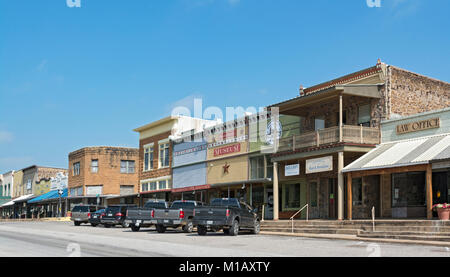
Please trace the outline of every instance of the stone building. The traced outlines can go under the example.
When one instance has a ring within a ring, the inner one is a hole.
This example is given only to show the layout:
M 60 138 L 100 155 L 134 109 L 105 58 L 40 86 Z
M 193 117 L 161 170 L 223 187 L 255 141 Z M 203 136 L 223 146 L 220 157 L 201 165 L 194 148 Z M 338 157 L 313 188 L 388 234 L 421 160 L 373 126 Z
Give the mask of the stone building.
M 272 156 L 274 167 L 273 197 L 274 201 L 274 219 L 289 218 L 307 203 L 311 208 L 316 210 L 314 217 L 344 219 L 346 211 L 344 208 L 346 196 L 343 168 L 374 148 L 380 143 L 381 132 L 380 127 L 382 121 L 427 111 L 450 107 L 450 84 L 379 62 L 376 65 L 305 89 L 301 88 L 298 97 L 270 106 L 270 110 L 278 110 L 280 115 L 300 116 L 299 133 L 279 140 L 278 150 Z M 373 186 L 369 186 L 373 191 L 355 191 L 356 194 L 376 194 L 380 191 Z M 363 209 L 358 215 L 363 218 L 370 217 L 370 211 Z M 376 179 L 366 178 L 356 181 L 377 183 Z M 359 195 L 353 202 L 360 201 Z M 376 209 L 378 217 L 381 209 Z
M 139 153 L 137 148 L 129 148 L 103 146 L 99 147 L 86 147 L 72 152 L 68 154 L 69 167 L 68 182 L 70 209 L 76 204 L 80 203 L 97 205 L 97 199 L 102 202 L 98 204 L 104 204 L 104 199 L 109 196 L 118 196 L 137 194 L 138 174 L 137 166 L 139 162 Z

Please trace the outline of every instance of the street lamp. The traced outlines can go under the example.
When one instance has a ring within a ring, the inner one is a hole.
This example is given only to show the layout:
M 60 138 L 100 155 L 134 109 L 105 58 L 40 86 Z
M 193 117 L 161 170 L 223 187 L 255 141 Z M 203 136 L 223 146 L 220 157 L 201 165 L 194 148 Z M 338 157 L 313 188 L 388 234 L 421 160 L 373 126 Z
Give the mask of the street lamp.
M 62 189 L 58 189 L 59 198 L 59 202 L 58 215 L 59 219 L 61 216 L 61 197 L 63 193 L 63 190 Z

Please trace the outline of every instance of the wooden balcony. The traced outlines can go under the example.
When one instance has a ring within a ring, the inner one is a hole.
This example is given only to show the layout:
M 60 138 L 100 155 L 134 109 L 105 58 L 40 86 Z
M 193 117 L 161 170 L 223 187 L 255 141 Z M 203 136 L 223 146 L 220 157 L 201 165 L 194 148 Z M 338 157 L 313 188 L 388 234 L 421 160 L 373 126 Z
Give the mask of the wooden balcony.
M 303 148 L 318 147 L 326 145 L 330 145 L 340 143 L 351 143 L 369 145 L 375 145 L 380 143 L 380 132 L 379 128 L 345 125 L 342 128 L 342 137 L 341 139 L 339 126 L 332 127 L 302 134 L 280 139 L 277 152 L 295 151 Z

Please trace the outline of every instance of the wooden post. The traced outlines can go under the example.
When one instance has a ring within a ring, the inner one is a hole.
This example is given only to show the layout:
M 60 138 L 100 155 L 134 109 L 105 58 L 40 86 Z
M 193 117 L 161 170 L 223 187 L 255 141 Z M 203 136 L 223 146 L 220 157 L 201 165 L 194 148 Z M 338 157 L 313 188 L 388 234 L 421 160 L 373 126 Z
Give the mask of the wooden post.
M 342 171 L 344 167 L 344 152 L 339 152 L 338 155 L 338 187 L 337 191 L 338 201 L 338 220 L 343 220 L 344 218 L 344 176 Z
M 279 196 L 278 177 L 278 162 L 274 162 L 273 165 L 273 220 L 279 220 Z
M 432 165 L 430 164 L 427 165 L 426 178 L 426 183 L 427 207 L 427 219 L 431 219 L 433 218 L 432 211 L 433 202 L 432 185 Z
M 343 97 L 341 93 L 339 96 L 339 142 L 343 142 Z
M 351 173 L 348 173 L 347 176 L 347 216 L 348 220 L 352 220 L 352 178 Z

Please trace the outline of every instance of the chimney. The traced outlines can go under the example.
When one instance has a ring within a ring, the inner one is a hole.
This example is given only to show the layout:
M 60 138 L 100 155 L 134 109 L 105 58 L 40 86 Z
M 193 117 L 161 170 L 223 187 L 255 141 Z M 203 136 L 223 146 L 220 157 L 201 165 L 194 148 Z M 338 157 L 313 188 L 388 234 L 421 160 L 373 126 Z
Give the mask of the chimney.
M 300 94 L 300 96 L 304 96 L 305 95 L 304 90 L 304 89 L 303 85 L 300 85 L 300 90 L 299 88 Z

